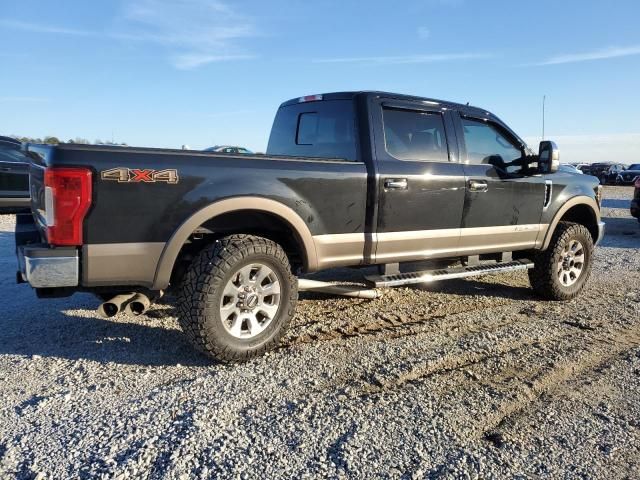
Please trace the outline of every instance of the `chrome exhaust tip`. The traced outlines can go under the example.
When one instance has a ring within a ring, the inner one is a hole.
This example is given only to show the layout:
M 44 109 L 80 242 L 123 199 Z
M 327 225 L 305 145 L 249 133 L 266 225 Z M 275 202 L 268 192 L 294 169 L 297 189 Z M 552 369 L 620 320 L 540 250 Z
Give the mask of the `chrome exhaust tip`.
M 126 314 L 134 316 L 138 316 L 143 314 L 147 311 L 151 304 L 151 299 L 147 295 L 140 293 L 136 293 L 126 304 L 124 308 Z
M 101 304 L 97 310 L 98 315 L 104 318 L 111 318 L 121 312 L 125 306 L 126 303 L 136 295 L 133 293 L 126 294 L 117 295 L 110 300 Z

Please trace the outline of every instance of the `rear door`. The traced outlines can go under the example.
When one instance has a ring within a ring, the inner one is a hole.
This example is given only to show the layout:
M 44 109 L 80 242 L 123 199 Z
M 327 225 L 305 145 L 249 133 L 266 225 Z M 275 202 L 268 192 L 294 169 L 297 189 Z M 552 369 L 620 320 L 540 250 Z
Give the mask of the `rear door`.
M 528 167 L 523 163 L 526 156 L 524 148 L 515 136 L 501 124 L 490 117 L 477 117 L 455 114 L 455 119 L 462 153 L 465 182 L 464 208 L 461 224 L 460 254 L 473 254 L 527 249 L 534 247 L 541 227 L 540 220 L 545 203 L 545 192 L 552 187 L 537 171 L 537 163 Z
M 454 128 L 447 109 L 436 103 L 389 100 L 375 98 L 370 106 L 374 136 L 377 174 L 377 221 L 375 227 L 375 263 L 388 263 L 441 257 L 455 254 L 458 248 L 460 223 L 464 199 L 464 174 L 458 159 Z

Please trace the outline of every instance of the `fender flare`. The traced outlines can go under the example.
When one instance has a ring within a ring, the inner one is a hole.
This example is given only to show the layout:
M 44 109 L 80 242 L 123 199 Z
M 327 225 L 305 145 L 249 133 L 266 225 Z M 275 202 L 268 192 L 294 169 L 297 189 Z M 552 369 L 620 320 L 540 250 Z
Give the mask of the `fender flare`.
M 287 223 L 297 234 L 302 242 L 307 268 L 310 272 L 317 269 L 318 260 L 315 245 L 312 234 L 303 219 L 291 208 L 279 202 L 262 197 L 248 196 L 235 197 L 217 201 L 203 208 L 185 220 L 173 234 L 163 249 L 156 270 L 152 288 L 155 290 L 167 288 L 169 284 L 172 271 L 180 251 L 191 234 L 200 226 L 206 222 L 220 215 L 241 210 L 248 210 L 261 211 L 278 217 Z
M 549 246 L 552 237 L 557 225 L 566 212 L 577 205 L 587 205 L 593 213 L 596 224 L 600 221 L 600 210 L 595 200 L 589 196 L 582 195 L 573 197 L 564 203 L 556 213 L 553 218 L 547 229 L 541 249 L 546 250 Z M 594 244 L 597 240 L 599 239 L 594 239 Z

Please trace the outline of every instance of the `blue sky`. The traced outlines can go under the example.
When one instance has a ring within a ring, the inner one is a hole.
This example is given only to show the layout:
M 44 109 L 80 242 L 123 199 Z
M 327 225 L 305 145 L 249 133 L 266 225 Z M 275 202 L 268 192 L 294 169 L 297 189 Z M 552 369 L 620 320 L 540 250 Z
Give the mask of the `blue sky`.
M 640 161 L 640 1 L 541 1 L 529 2 L 456 0 L 350 1 L 270 1 L 188 0 L 70 1 L 0 0 L 0 134 L 110 139 L 134 145 L 201 148 L 215 144 L 237 144 L 264 151 L 275 110 L 281 101 L 302 95 L 350 89 L 384 90 L 471 103 L 492 110 L 535 147 L 541 133 L 541 97 L 547 95 L 546 134 L 559 143 L 564 161 L 620 160 L 625 162 Z

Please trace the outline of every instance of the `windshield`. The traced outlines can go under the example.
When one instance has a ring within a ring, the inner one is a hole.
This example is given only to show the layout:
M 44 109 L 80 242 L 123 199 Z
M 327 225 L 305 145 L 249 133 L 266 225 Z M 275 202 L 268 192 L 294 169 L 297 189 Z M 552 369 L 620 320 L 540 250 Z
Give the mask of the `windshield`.
M 640 170 L 640 164 L 631 164 L 628 168 L 628 170 Z

